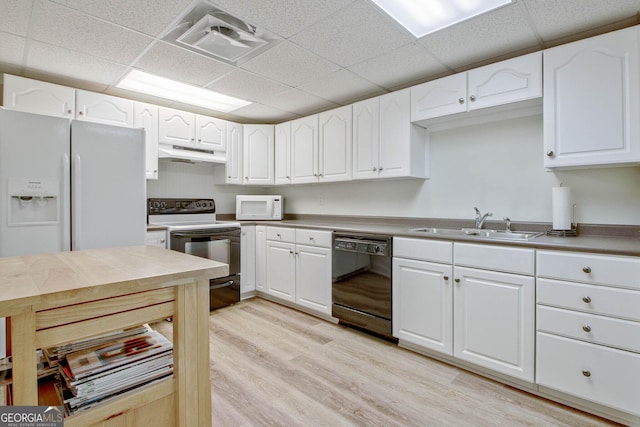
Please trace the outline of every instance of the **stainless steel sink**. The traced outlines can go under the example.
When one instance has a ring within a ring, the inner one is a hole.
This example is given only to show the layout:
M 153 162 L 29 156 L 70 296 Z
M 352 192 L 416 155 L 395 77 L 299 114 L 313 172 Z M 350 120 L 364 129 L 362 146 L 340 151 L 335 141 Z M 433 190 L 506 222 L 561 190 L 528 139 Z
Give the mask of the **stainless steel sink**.
M 504 230 L 492 230 L 468 228 L 417 228 L 410 231 L 432 234 L 435 235 L 468 236 L 475 236 L 479 238 L 484 238 L 496 240 L 526 241 L 537 237 L 543 234 L 542 232 L 520 231 L 511 232 Z

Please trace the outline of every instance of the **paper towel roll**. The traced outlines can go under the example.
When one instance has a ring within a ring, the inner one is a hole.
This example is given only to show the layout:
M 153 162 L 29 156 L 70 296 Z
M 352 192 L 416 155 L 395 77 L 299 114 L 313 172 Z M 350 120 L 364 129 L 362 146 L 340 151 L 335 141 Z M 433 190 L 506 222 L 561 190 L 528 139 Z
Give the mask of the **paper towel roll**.
M 572 217 L 571 198 L 571 191 L 570 187 L 552 187 L 552 221 L 553 223 L 552 228 L 555 230 L 570 230 L 571 228 Z

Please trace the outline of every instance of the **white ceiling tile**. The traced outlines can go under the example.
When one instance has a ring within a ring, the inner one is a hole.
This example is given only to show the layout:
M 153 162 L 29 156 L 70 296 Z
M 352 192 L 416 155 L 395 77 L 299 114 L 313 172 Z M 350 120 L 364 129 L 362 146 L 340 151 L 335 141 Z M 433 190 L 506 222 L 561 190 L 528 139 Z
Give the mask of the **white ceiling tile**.
M 289 87 L 270 79 L 263 77 L 242 69 L 237 69 L 218 79 L 207 87 L 218 92 L 248 100 L 260 102 L 263 97 L 275 93 L 282 92 L 289 89 Z
M 276 108 L 289 112 L 301 115 L 306 115 L 338 107 L 339 105 L 328 101 L 306 92 L 296 89 L 293 89 L 266 97 L 267 102 L 265 104 L 274 106 Z
M 487 59 L 539 45 L 539 41 L 526 16 L 526 11 L 518 2 L 465 21 L 461 24 L 454 25 L 419 39 L 419 43 L 423 45 L 444 64 L 452 68 L 457 68 L 482 61 Z
M 235 68 L 229 65 L 163 42 L 158 42 L 134 64 L 134 66 L 150 73 L 195 85 L 203 86 L 229 72 Z
M 381 12 L 369 2 L 360 0 L 328 18 L 317 23 L 293 37 L 290 40 L 344 67 L 348 67 L 415 40 L 409 33 Z
M 28 47 L 27 58 L 25 62 L 25 66 L 33 76 L 34 73 L 49 75 L 56 75 L 87 82 L 92 82 L 106 85 L 115 84 L 125 71 L 127 67 L 81 53 L 34 41 L 31 41 Z
M 0 50 L 0 72 L 15 73 L 19 72 L 20 68 L 21 68 L 24 55 L 26 43 L 26 38 L 11 34 L 0 32 L 0 46 L 3 46 Z
M 381 88 L 347 70 L 341 70 L 316 80 L 312 82 L 298 87 L 298 89 L 303 90 L 324 99 L 340 104 L 346 104 L 388 92 Z
M 33 0 L 13 0 L 9 1 L 0 1 L 0 31 L 2 31 L 22 36 L 26 36 L 32 8 Z
M 640 12 L 640 0 L 547 0 L 543 1 L 535 0 L 521 0 L 528 12 L 540 36 L 547 41 L 570 35 L 600 26 L 632 17 Z
M 244 123 L 279 123 L 299 117 L 298 115 L 284 111 L 265 105 L 257 103 L 254 103 L 233 111 L 229 113 L 245 120 L 238 120 Z
M 108 0 L 53 0 L 56 2 L 110 22 L 154 36 L 159 35 L 193 0 Z
M 245 63 L 240 67 L 258 74 L 280 82 L 291 87 L 295 87 L 318 78 L 319 77 L 338 70 L 338 66 L 290 42 L 285 41 Z
M 213 2 L 223 10 L 254 25 L 279 35 L 284 38 L 288 38 L 318 21 L 334 13 L 354 0 L 327 0 L 323 1 L 313 0 L 214 0 Z
M 149 37 L 133 31 L 93 18 L 69 8 L 44 0 L 35 0 L 30 35 L 33 39 L 49 44 L 77 51 L 122 64 L 128 64 L 136 58 L 153 40 Z
M 387 89 L 391 89 L 398 86 L 399 82 L 414 82 L 427 79 L 431 76 L 440 75 L 449 71 L 423 47 L 415 43 L 410 43 L 402 47 L 383 54 L 379 56 L 355 65 L 348 69 L 362 76 L 368 80 L 378 85 Z

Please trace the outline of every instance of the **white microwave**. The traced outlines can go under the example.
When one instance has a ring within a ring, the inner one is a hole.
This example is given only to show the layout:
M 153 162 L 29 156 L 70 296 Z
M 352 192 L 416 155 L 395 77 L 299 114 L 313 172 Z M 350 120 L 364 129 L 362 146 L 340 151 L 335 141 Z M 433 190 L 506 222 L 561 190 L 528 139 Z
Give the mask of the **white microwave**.
M 283 216 L 283 198 L 279 195 L 236 195 L 236 220 L 282 220 Z

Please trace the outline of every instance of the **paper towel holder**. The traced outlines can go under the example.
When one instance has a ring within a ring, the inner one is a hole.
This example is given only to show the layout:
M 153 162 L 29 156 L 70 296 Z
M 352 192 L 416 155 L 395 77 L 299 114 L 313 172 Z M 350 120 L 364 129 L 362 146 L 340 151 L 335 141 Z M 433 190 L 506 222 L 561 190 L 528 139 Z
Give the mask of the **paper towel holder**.
M 576 204 L 572 204 L 572 215 L 571 230 L 556 230 L 552 229 L 547 231 L 546 234 L 547 236 L 560 237 L 577 237 L 577 224 L 575 220 L 575 216 Z

